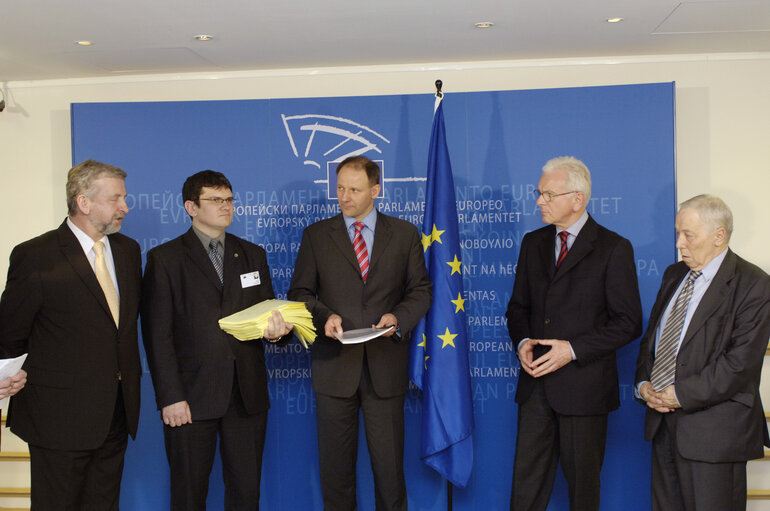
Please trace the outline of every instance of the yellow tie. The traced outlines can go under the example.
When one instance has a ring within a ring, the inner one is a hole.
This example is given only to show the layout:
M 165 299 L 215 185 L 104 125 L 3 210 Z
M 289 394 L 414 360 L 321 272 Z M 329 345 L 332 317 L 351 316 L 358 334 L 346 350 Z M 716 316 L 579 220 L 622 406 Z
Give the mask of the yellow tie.
M 115 287 L 106 265 L 104 257 L 104 245 L 100 240 L 94 243 L 95 261 L 94 270 L 99 283 L 103 291 L 115 323 L 117 327 L 119 321 L 119 298 Z

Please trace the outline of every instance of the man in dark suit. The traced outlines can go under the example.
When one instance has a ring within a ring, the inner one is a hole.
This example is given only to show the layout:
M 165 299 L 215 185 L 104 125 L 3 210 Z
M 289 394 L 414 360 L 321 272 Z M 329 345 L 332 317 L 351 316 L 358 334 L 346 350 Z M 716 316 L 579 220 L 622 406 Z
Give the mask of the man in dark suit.
M 10 357 L 29 352 L 24 367 L 28 383 L 11 401 L 8 418 L 11 430 L 29 444 L 31 467 L 31 509 L 118 510 L 120 484 L 128 433 L 134 437 L 138 424 L 141 371 L 137 341 L 137 321 L 140 288 L 141 258 L 138 243 L 118 233 L 127 210 L 124 170 L 89 159 L 69 170 L 67 185 L 68 218 L 55 230 L 16 246 L 11 255 L 5 291 L 0 300 L 0 356 Z
M 570 509 L 585 511 L 599 509 L 600 473 L 604 456 L 608 414 L 619 407 L 618 376 L 615 351 L 641 334 L 642 313 L 632 246 L 627 240 L 597 224 L 585 211 L 591 192 L 590 174 L 583 162 L 572 157 L 559 157 L 546 162 L 538 189 L 542 220 L 549 225 L 526 235 L 522 241 L 513 291 L 507 312 L 510 337 L 517 346 L 521 369 L 515 400 L 519 404 L 517 438 L 510 509 L 518 511 L 546 510 L 559 459 L 568 484 Z
M 646 405 L 645 438 L 653 442 L 652 467 L 652 497 L 654 510 L 669 511 L 683 510 L 714 511 L 744 510 L 746 506 L 746 460 L 763 457 L 763 444 L 770 446 L 759 390 L 761 368 L 770 335 L 770 277 L 762 270 L 739 257 L 728 248 L 733 226 L 732 212 L 722 200 L 714 196 L 700 195 L 682 203 L 676 218 L 677 245 L 683 260 L 667 268 L 641 344 L 636 376 L 637 398 Z
M 306 302 L 320 334 L 312 348 L 312 374 L 317 406 L 320 475 L 325 510 L 350 511 L 356 509 L 356 485 L 355 470 L 358 442 L 358 413 L 362 410 L 374 477 L 376 510 L 406 510 L 407 504 L 403 465 L 404 435 L 404 398 L 408 384 L 407 370 L 409 333 L 430 306 L 431 290 L 417 229 L 410 223 L 376 212 L 374 202 L 380 191 L 380 170 L 377 164 L 362 156 L 345 159 L 337 166 L 337 194 L 342 214 L 316 223 L 304 230 L 289 294 L 290 299 Z M 363 344 L 343 345 L 334 336 L 345 331 L 373 326 L 378 328 L 395 327 L 392 332 Z
M 205 510 L 210 473 L 219 436 L 225 486 L 225 510 L 258 510 L 262 458 L 269 404 L 263 344 L 261 340 L 239 341 L 219 328 L 218 319 L 274 297 L 265 251 L 259 246 L 225 232 L 233 217 L 233 192 L 229 180 L 219 172 L 205 170 L 190 176 L 183 185 L 182 194 L 186 211 L 192 219 L 192 226 L 185 234 L 148 252 L 142 292 L 142 333 L 159 408 L 164 425 L 164 437 L 171 478 L 171 509 L 182 511 Z M 288 342 L 292 325 L 284 322 L 280 313 L 274 311 L 264 335 L 266 340 Z

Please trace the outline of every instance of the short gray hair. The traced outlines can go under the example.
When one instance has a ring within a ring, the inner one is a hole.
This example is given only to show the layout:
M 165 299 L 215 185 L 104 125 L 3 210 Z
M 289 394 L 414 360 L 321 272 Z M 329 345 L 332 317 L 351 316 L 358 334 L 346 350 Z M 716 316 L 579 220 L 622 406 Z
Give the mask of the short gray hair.
M 691 198 L 681 203 L 679 210 L 689 209 L 693 209 L 697 211 L 701 221 L 706 227 L 710 228 L 712 233 L 716 231 L 719 227 L 723 227 L 726 232 L 726 240 L 729 242 L 733 229 L 733 216 L 731 210 L 723 200 L 713 195 L 706 194 L 702 194 Z
M 125 180 L 127 173 L 121 169 L 115 166 L 89 159 L 80 163 L 69 170 L 66 186 L 66 190 L 68 213 L 71 215 L 77 212 L 77 197 L 82 194 L 91 197 L 94 191 L 93 182 L 97 179 L 104 177 L 110 177 L 119 178 Z
M 580 160 L 571 156 L 561 156 L 550 160 L 542 167 L 543 173 L 548 173 L 559 170 L 564 170 L 567 174 L 567 185 L 570 191 L 582 192 L 585 197 L 585 203 L 587 204 L 591 196 L 591 179 L 590 172 L 585 164 Z

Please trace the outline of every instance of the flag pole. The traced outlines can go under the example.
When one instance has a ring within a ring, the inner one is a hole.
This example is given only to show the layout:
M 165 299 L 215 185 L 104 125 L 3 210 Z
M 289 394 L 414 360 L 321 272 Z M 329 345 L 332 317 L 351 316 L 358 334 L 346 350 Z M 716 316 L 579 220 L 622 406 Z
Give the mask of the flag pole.
M 467 343 L 467 326 L 460 257 L 461 253 L 455 191 L 444 124 L 442 80 L 435 80 L 435 103 L 428 158 L 424 217 L 421 242 L 429 275 L 433 285 L 433 302 L 429 311 L 412 332 L 412 339 L 422 340 L 420 344 L 411 343 L 409 365 L 410 380 L 423 391 L 421 459 L 440 474 L 446 482 L 447 510 L 452 511 L 454 486 L 465 487 L 470 479 L 473 455 L 472 445 L 473 411 Z
M 449 480 L 445 480 L 447 485 L 447 511 L 453 511 L 453 485 Z M 443 97 L 442 89 L 443 83 L 441 79 L 438 79 L 435 81 L 436 93 L 437 102 Z

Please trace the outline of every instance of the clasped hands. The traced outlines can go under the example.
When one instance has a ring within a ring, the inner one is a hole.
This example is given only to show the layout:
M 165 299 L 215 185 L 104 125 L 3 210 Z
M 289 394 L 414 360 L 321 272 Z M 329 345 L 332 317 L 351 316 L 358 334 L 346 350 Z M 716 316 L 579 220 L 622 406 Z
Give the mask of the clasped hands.
M 27 373 L 22 368 L 19 372 L 12 376 L 4 379 L 0 383 L 0 399 L 15 395 L 25 386 L 27 379 Z
M 641 396 L 647 404 L 647 406 L 661 413 L 669 413 L 681 407 L 676 397 L 675 390 L 675 385 L 670 385 L 659 391 L 655 391 L 651 383 L 648 381 L 642 384 L 639 388 L 639 392 Z
M 522 367 L 526 373 L 535 378 L 541 377 L 545 375 L 556 371 L 573 360 L 571 347 L 569 342 L 565 340 L 551 339 L 528 339 L 523 342 L 519 348 L 518 354 Z M 548 352 L 533 361 L 533 350 L 536 345 L 550 346 L 552 348 Z
M 337 314 L 331 314 L 325 323 L 324 332 L 327 337 L 335 338 L 338 335 L 342 335 L 343 331 L 342 324 L 342 318 Z M 393 329 L 382 336 L 385 337 L 392 337 L 398 327 L 398 319 L 391 313 L 387 313 L 382 316 L 377 324 L 372 326 L 372 328 L 387 328 L 392 326 Z

